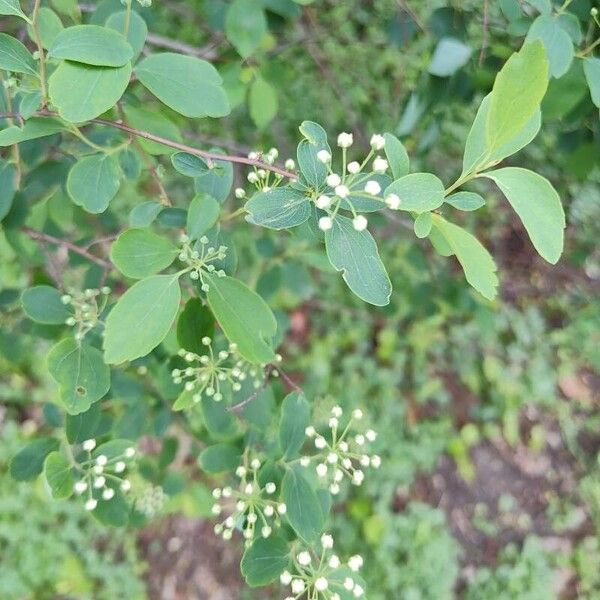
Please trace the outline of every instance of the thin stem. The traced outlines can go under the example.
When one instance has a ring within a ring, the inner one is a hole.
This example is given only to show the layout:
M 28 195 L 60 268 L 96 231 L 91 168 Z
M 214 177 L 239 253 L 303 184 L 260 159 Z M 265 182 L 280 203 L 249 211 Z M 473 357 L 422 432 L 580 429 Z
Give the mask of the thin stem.
M 595 49 L 600 43 L 600 37 L 597 39 L 591 44 L 586 48 L 575 54 L 579 58 L 583 58 Z
M 560 15 L 564 12 L 565 12 L 568 7 L 573 1 L 574 0 L 565 0 L 563 4 L 559 9 L 557 12 L 558 15 Z
M 132 4 L 132 0 L 127 0 L 126 7 L 126 11 L 124 25 L 124 35 L 127 39 L 128 35 L 130 26 L 131 18 Z
M 297 180 L 297 174 L 259 160 L 241 156 L 237 156 L 206 151 L 159 136 L 143 130 L 136 129 L 120 122 L 97 118 L 87 122 L 115 128 L 135 136 L 162 144 L 175 149 L 208 159 L 209 162 L 216 161 L 222 161 L 243 164 L 257 167 L 277 173 L 286 178 L 293 180 Z M 36 116 L 45 117 L 58 117 L 57 113 L 46 110 L 42 110 L 35 113 Z M 20 117 L 19 113 L 0 113 L 0 118 Z
M 20 186 L 22 174 L 20 155 L 19 144 L 14 144 L 12 148 L 16 167 L 16 179 L 15 183 L 17 190 Z M 5 88 L 3 84 L 3 76 L 0 71 L 0 86 L 4 91 L 6 105 L 9 111 L 12 111 L 12 100 L 11 95 L 8 88 Z M 10 120 L 14 124 L 16 124 L 17 120 L 16 118 Z
M 48 97 L 47 90 L 45 56 L 38 24 L 38 20 L 40 8 L 40 0 L 35 0 L 35 2 L 32 17 L 32 28 L 39 56 L 39 72 L 43 101 L 43 105 L 46 105 Z
M 445 190 L 445 196 L 447 196 L 453 192 L 453 191 L 472 179 L 478 176 L 478 172 L 474 172 L 462 176 L 457 179 L 452 185 Z
M 246 212 L 246 208 L 242 206 L 236 210 L 224 216 L 221 220 L 222 221 L 232 220 L 233 219 L 239 216 L 245 212 Z

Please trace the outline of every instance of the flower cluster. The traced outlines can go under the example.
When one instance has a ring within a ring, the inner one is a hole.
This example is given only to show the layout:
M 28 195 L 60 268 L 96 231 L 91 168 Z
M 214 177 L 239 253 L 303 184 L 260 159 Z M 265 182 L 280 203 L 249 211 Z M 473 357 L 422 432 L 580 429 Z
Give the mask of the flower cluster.
M 166 502 L 167 496 L 161 486 L 156 486 L 149 483 L 137 491 L 134 506 L 135 509 L 147 517 L 150 518 L 160 512 Z
M 222 384 L 229 384 L 234 391 L 239 391 L 245 379 L 252 378 L 254 388 L 258 390 L 264 379 L 264 372 L 252 364 L 243 359 L 238 353 L 236 344 L 229 344 L 228 349 L 214 351 L 211 337 L 204 337 L 201 341 L 207 349 L 207 354 L 200 355 L 183 350 L 179 350 L 179 354 L 189 365 L 182 369 L 173 369 L 172 377 L 175 384 L 184 383 L 185 391 L 193 393 L 193 399 L 196 403 L 200 401 L 203 395 L 218 402 L 223 399 Z
M 332 552 L 333 544 L 333 539 L 331 535 L 325 533 L 321 538 L 321 551 L 319 556 L 313 556 L 314 549 L 308 549 L 298 552 L 293 558 L 294 572 L 284 571 L 280 576 L 280 582 L 286 586 L 290 586 L 292 594 L 284 600 L 295 600 L 305 593 L 307 598 L 318 600 L 341 600 L 340 593 L 349 592 L 356 598 L 364 597 L 364 589 L 359 581 L 352 575 L 363 566 L 363 558 L 357 555 L 350 558 L 346 566 L 342 565 L 338 556 Z
M 262 192 L 266 192 L 280 185 L 283 181 L 283 177 L 280 173 L 275 173 L 266 169 L 255 166 L 253 170 L 247 175 L 247 179 L 250 184 L 254 185 L 257 190 Z M 269 165 L 273 165 L 279 156 L 279 151 L 273 147 L 268 152 L 264 153 L 253 151 L 248 154 L 248 159 L 256 161 L 261 161 Z M 290 171 L 294 170 L 296 165 L 293 159 L 290 158 L 285 161 L 285 168 Z M 242 199 L 246 197 L 246 191 L 240 187 L 235 190 L 235 198 Z
M 350 209 L 353 215 L 353 226 L 358 232 L 367 229 L 368 222 L 365 216 L 357 213 L 351 198 L 352 193 L 358 193 L 362 197 L 366 196 L 372 199 L 397 208 L 393 193 L 384 201 L 379 196 L 382 190 L 379 182 L 371 176 L 359 177 L 371 161 L 371 174 L 384 174 L 388 169 L 388 161 L 377 153 L 385 148 L 385 140 L 383 136 L 376 134 L 372 136 L 370 152 L 362 162 L 355 161 L 347 162 L 347 151 L 353 144 L 353 135 L 349 133 L 339 133 L 337 143 L 342 150 L 342 162 L 340 174 L 333 171 L 332 166 L 332 157 L 329 151 L 322 149 L 317 154 L 317 159 L 327 166 L 328 172 L 326 182 L 331 191 L 319 195 L 314 201 L 317 207 L 327 214 L 320 217 L 318 224 L 320 229 L 324 231 L 331 229 L 335 218 L 340 208 Z
M 93 329 L 97 324 L 100 316 L 106 305 L 108 295 L 111 291 L 109 287 L 103 287 L 100 289 L 86 289 L 82 291 L 70 290 L 61 297 L 61 301 L 64 305 L 72 307 L 73 315 L 65 320 L 67 325 L 76 328 L 75 339 L 79 341 L 83 339 L 87 333 Z
M 365 451 L 365 446 L 376 440 L 377 435 L 375 431 L 369 429 L 363 433 L 352 433 L 353 426 L 364 417 L 361 409 L 355 409 L 345 427 L 340 427 L 340 420 L 343 415 L 342 407 L 336 406 L 332 409 L 329 421 L 330 435 L 326 437 L 317 433 L 314 427 L 308 426 L 305 432 L 308 437 L 314 440 L 314 445 L 319 452 L 315 455 L 309 456 L 303 456 L 300 460 L 301 466 L 308 467 L 316 461 L 315 470 L 320 480 L 329 486 L 329 491 L 336 496 L 340 490 L 340 484 L 345 477 L 349 478 L 353 485 L 359 486 L 363 483 L 364 475 L 363 468 L 372 467 L 378 469 L 381 463 L 381 458 L 377 455 L 370 455 Z
M 234 529 L 240 529 L 248 546 L 257 535 L 266 538 L 270 536 L 274 528 L 281 527 L 281 516 L 287 512 L 287 506 L 276 499 L 277 485 L 271 481 L 263 485 L 259 483 L 258 472 L 262 465 L 257 458 L 248 461 L 246 456 L 242 464 L 236 470 L 236 475 L 239 479 L 239 484 L 236 490 L 231 487 L 217 488 L 213 490 L 213 496 L 216 501 L 212 510 L 213 514 L 220 515 L 225 511 L 229 513 L 225 519 L 214 527 L 215 534 L 222 536 L 225 540 L 231 539 Z
M 119 488 L 122 492 L 127 493 L 131 488 L 131 482 L 126 477 L 126 472 L 130 468 L 130 464 L 136 453 L 134 447 L 128 447 L 120 454 L 109 457 L 103 453 L 92 457 L 92 452 L 96 447 L 96 439 L 88 439 L 82 443 L 82 450 L 87 454 L 87 458 L 75 464 L 74 467 L 81 475 L 80 479 L 74 484 L 74 490 L 77 495 L 85 495 L 86 499 L 85 506 L 86 510 L 91 511 L 97 507 L 99 498 L 105 501 L 111 501 L 115 495 L 115 489 Z
M 202 236 L 197 242 L 193 244 L 188 236 L 184 234 L 180 236 L 180 240 L 182 247 L 178 259 L 188 265 L 188 269 L 191 279 L 195 281 L 200 281 L 202 291 L 206 292 L 209 290 L 209 286 L 204 277 L 208 273 L 216 273 L 219 277 L 223 277 L 227 274 L 221 269 L 217 269 L 214 263 L 225 259 L 227 248 L 226 246 L 219 246 L 217 249 L 209 244 L 209 240 L 206 236 Z

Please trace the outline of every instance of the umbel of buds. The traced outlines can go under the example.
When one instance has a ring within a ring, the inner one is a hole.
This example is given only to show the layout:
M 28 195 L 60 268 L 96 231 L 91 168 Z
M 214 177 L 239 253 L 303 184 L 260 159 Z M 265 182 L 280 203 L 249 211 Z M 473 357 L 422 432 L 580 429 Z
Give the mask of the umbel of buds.
M 101 453 L 102 447 L 93 452 L 96 448 L 97 444 L 95 439 L 87 439 L 81 445 L 81 449 L 85 454 L 85 458 L 74 465 L 74 469 L 78 472 L 79 478 L 74 485 L 75 494 L 86 497 L 84 506 L 86 510 L 91 511 L 97 508 L 99 501 L 111 501 L 115 496 L 117 490 L 127 494 L 131 489 L 131 482 L 127 477 L 127 473 L 136 454 L 134 447 L 127 447 L 121 453 L 108 455 Z
M 222 245 L 216 248 L 210 244 L 208 237 L 203 236 L 198 240 L 194 242 L 186 234 L 180 235 L 180 242 L 182 246 L 178 256 L 179 260 L 187 265 L 186 271 L 190 273 L 190 278 L 195 281 L 199 281 L 202 292 L 208 292 L 209 285 L 206 279 L 207 274 L 213 273 L 220 277 L 225 277 L 226 273 L 223 269 L 217 269 L 216 262 L 223 261 L 226 257 L 227 247 Z
M 107 304 L 108 296 L 111 292 L 110 288 L 105 286 L 100 289 L 89 288 L 81 291 L 71 289 L 65 294 L 61 296 L 61 302 L 72 310 L 72 315 L 66 319 L 66 325 L 75 329 L 74 338 L 79 341 L 83 340 L 87 333 L 91 331 L 99 322 L 102 313 Z

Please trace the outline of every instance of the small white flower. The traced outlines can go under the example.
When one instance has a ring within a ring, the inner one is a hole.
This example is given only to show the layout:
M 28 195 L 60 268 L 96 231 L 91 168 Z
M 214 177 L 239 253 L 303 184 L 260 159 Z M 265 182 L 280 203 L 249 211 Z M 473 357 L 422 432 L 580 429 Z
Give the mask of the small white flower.
M 123 492 L 126 492 L 130 490 L 131 488 L 131 482 L 128 480 L 126 479 L 121 482 L 120 487 Z
M 243 501 L 240 500 L 236 502 L 236 510 L 239 512 L 243 512 L 246 508 L 246 503 Z
M 377 469 L 379 468 L 381 464 L 381 460 L 380 456 L 376 455 L 373 455 L 371 459 L 371 464 L 373 468 Z
M 357 445 L 362 446 L 364 445 L 365 441 L 365 439 L 363 435 L 361 434 L 357 434 L 355 437 L 355 441 Z
M 301 466 L 306 467 L 308 467 L 310 463 L 310 457 L 306 456 L 302 456 L 304 457 L 301 457 L 300 462 Z
M 331 484 L 329 488 L 330 492 L 332 495 L 336 495 L 339 493 L 340 489 L 339 485 L 336 483 L 332 484 Z
M 104 500 L 109 500 L 113 498 L 115 493 L 113 488 L 108 488 L 103 491 L 102 496 Z
M 327 456 L 327 462 L 331 464 L 335 464 L 338 460 L 338 456 L 337 453 L 333 452 L 330 452 Z
M 305 435 L 308 437 L 314 437 L 314 436 L 316 432 L 315 428 L 313 426 L 309 426 L 305 428 Z
M 353 135 L 354 134 L 350 133 L 343 132 L 338 135 L 337 142 L 338 146 L 342 148 L 347 148 L 353 145 Z
M 325 163 L 329 163 L 331 160 L 331 155 L 328 151 L 323 149 L 324 150 L 319 150 L 317 153 L 317 158 L 320 162 Z
M 365 185 L 364 190 L 367 193 L 373 195 L 378 195 L 381 191 L 381 187 L 379 183 L 377 181 L 373 180 L 369 180 Z
M 92 511 L 96 508 L 97 504 L 97 500 L 93 498 L 91 498 L 86 501 L 85 505 L 85 509 L 88 511 Z
M 128 458 L 132 458 L 135 454 L 136 452 L 134 448 L 132 447 L 128 447 L 125 451 L 125 456 Z
M 330 534 L 325 534 L 321 536 L 321 543 L 323 548 L 327 549 L 331 549 L 333 546 L 333 538 Z
M 363 565 L 363 558 L 359 555 L 355 555 L 349 558 L 348 565 L 351 570 L 355 572 L 359 570 Z
M 331 429 L 334 429 L 338 427 L 339 423 L 338 419 L 335 417 L 331 417 L 329 420 L 328 424 Z
M 342 199 L 347 197 L 348 196 L 350 192 L 348 187 L 344 185 L 339 185 L 335 187 L 335 194 Z
M 327 446 L 326 441 L 322 436 L 319 436 L 315 438 L 314 444 L 317 449 L 323 449 Z
M 298 563 L 301 565 L 306 566 L 310 564 L 312 560 L 310 553 L 307 551 L 301 551 L 297 556 Z
M 317 207 L 321 209 L 325 209 L 329 207 L 331 204 L 331 199 L 329 196 L 325 195 L 321 195 L 316 199 L 315 203 Z
M 344 476 L 344 474 L 342 470 L 338 469 L 337 468 L 334 474 L 334 481 L 338 483 L 342 481 Z
M 331 412 L 334 417 L 339 418 L 342 416 L 343 412 L 341 407 L 337 405 L 332 408 Z
M 254 151 L 252 151 L 248 154 L 248 158 L 252 160 L 257 160 L 259 157 L 258 152 Z
M 86 481 L 79 481 L 74 484 L 74 490 L 77 494 L 81 494 L 86 490 L 88 486 Z
M 341 563 L 339 558 L 337 555 L 333 554 L 330 558 L 328 562 L 329 566 L 334 569 L 340 568 L 339 567 Z
M 368 467 L 370 464 L 370 457 L 367 455 L 362 455 L 360 459 L 360 462 L 361 466 L 366 467 Z
M 347 169 L 350 174 L 356 174 L 360 172 L 361 166 L 360 168 L 360 163 L 356 161 L 352 161 L 347 165 Z
M 290 573 L 286 570 L 281 573 L 280 577 L 280 581 L 282 585 L 286 585 L 286 586 L 290 584 L 292 580 L 292 577 Z
M 106 480 L 104 476 L 100 476 L 95 479 L 93 484 L 94 488 L 102 488 L 105 484 Z
M 212 490 L 212 494 L 213 498 L 217 499 L 221 498 L 221 490 L 220 488 L 216 488 Z
M 254 491 L 254 487 L 252 483 L 247 483 L 244 489 L 245 493 L 248 495 L 252 495 Z
M 384 148 L 385 144 L 385 139 L 383 135 L 378 134 L 374 134 L 371 138 L 370 143 L 371 147 L 375 150 L 380 150 Z
M 305 585 L 303 581 L 299 579 L 294 579 L 291 583 L 291 589 L 294 594 L 299 594 L 303 592 L 305 588 Z
M 257 173 L 259 177 L 259 178 L 264 179 L 267 177 L 267 171 L 264 169 L 258 169 Z
M 239 187 L 235 189 L 235 196 L 237 199 L 241 199 L 245 198 L 246 194 L 245 190 L 242 188 Z
M 326 578 L 324 577 L 320 577 L 318 578 L 317 578 L 314 584 L 315 589 L 318 591 L 323 591 L 327 589 L 328 587 L 328 582 Z
M 257 517 L 256 513 L 250 513 L 249 515 L 248 513 L 247 519 L 248 523 L 252 524 L 256 523 L 258 517 Z
M 266 525 L 264 526 L 263 526 L 261 530 L 261 534 L 263 538 L 267 538 L 271 535 L 272 531 L 272 529 L 270 526 Z
M 318 224 L 319 228 L 323 231 L 326 231 L 331 229 L 333 225 L 333 221 L 330 217 L 326 216 L 324 216 L 319 219 Z
M 107 464 L 108 460 L 108 458 L 104 455 L 99 455 L 96 459 L 95 461 L 97 465 L 104 466 Z
M 264 509 L 263 513 L 264 511 L 265 516 L 269 517 L 273 516 L 274 512 L 274 510 L 273 506 L 269 505 L 267 505 Z
M 366 437 L 368 441 L 373 442 L 375 441 L 377 437 L 377 433 L 374 430 L 370 429 L 365 433 L 365 437 Z
M 352 481 L 353 485 L 359 486 L 363 483 L 364 479 L 364 473 L 360 470 L 355 470 L 353 474 Z
M 294 170 L 295 168 L 295 161 L 292 159 L 290 158 L 285 161 L 285 168 L 289 170 Z
M 373 170 L 378 173 L 384 173 L 388 169 L 389 165 L 387 160 L 383 158 L 378 156 L 373 161 Z
M 355 409 L 352 414 L 353 418 L 357 420 L 361 420 L 363 418 L 363 414 L 362 410 L 358 409 Z
M 284 503 L 280 503 L 277 508 L 278 513 L 281 515 L 282 515 L 286 514 L 287 510 L 287 505 Z
M 354 589 L 353 591 L 353 595 L 358 598 L 362 596 L 364 592 L 363 588 L 359 585 L 357 584 Z
M 232 491 L 231 487 L 224 487 L 222 491 L 222 495 L 224 498 L 228 498 L 231 497 Z
M 83 442 L 82 446 L 84 450 L 88 451 L 92 451 L 96 446 L 96 440 L 94 439 L 88 439 Z
M 255 458 L 255 459 L 252 460 L 250 464 L 251 464 L 251 468 L 255 470 L 259 469 L 261 465 L 260 460 Z
M 222 509 L 222 507 L 218 504 L 214 504 L 211 509 L 212 514 L 217 515 L 218 515 L 221 513 Z
M 265 489 L 268 494 L 272 494 L 276 491 L 276 487 L 275 483 L 271 482 L 268 482 L 265 487 Z
M 357 215 L 353 220 L 353 226 L 356 231 L 363 231 L 367 228 L 368 222 L 368 221 L 364 215 Z
M 240 465 L 241 466 L 238 466 L 235 472 L 235 473 L 239 478 L 243 478 L 246 474 L 246 469 L 245 467 Z
M 337 186 L 341 183 L 341 178 L 338 174 L 334 173 L 332 173 L 328 175 L 326 179 L 326 183 L 331 187 L 335 188 Z
M 397 194 L 391 193 L 385 199 L 385 201 L 388 207 L 389 208 L 393 210 L 398 210 L 400 206 L 401 202 L 401 200 Z
M 319 477 L 324 477 L 327 475 L 328 469 L 327 465 L 323 463 L 321 463 L 316 466 L 316 472 Z
M 115 463 L 114 469 L 116 473 L 121 473 L 125 471 L 126 467 L 126 463 L 123 461 L 117 461 L 119 462 Z
M 255 172 L 250 172 L 247 176 L 247 178 L 248 182 L 254 184 L 258 182 L 259 178 L 257 173 Z
M 343 464 L 344 468 L 349 469 L 352 467 L 352 463 L 350 459 L 350 458 L 345 457 L 342 461 L 342 466 Z
M 342 452 L 348 452 L 348 446 L 347 442 L 343 441 L 339 442 L 339 447 Z
M 348 577 L 347 576 L 344 580 L 343 585 L 346 590 L 351 591 L 354 587 L 355 584 L 352 578 Z

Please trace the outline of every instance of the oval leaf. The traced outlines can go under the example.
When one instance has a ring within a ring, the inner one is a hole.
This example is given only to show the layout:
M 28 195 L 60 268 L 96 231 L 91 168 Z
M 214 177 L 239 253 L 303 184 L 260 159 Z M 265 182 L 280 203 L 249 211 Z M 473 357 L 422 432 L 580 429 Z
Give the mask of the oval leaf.
M 279 431 L 279 440 L 284 460 L 288 460 L 295 457 L 303 445 L 306 438 L 305 429 L 309 425 L 310 409 L 304 394 L 297 392 L 292 392 L 284 398 L 281 409 L 281 417 Z
M 459 210 L 466 211 L 473 211 L 478 209 L 485 205 L 485 199 L 478 194 L 473 192 L 461 191 L 463 192 L 458 192 L 446 197 L 445 202 L 450 205 Z
M 13 457 L 10 464 L 10 473 L 13 478 L 18 481 L 25 481 L 33 479 L 39 475 L 42 471 L 46 457 L 52 452 L 58 449 L 59 445 L 59 441 L 53 438 L 43 437 L 30 442 Z
M 249 214 L 249 221 L 254 224 L 277 230 L 285 229 L 297 226 L 307 221 L 311 213 L 311 207 L 309 199 L 302 191 L 289 187 L 279 187 L 267 192 L 260 192 L 256 194 L 246 203 L 245 207 Z
M 178 248 L 167 239 L 152 232 L 144 229 L 131 229 L 122 233 L 112 245 L 111 250 L 111 260 L 120 271 L 128 277 L 140 279 L 154 274 L 168 267 L 173 261 L 179 252 Z
M 8 71 L 38 76 L 38 74 L 36 62 L 31 54 L 23 44 L 15 38 L 5 33 L 0 33 L 0 69 Z
M 73 491 L 74 479 L 71 466 L 66 457 L 60 452 L 55 451 L 49 454 L 46 458 L 44 464 L 44 474 L 52 492 L 52 496 L 57 499 L 61 499 L 70 497 Z
M 441 180 L 433 174 L 427 173 L 413 173 L 396 180 L 386 189 L 385 196 L 396 194 L 401 200 L 400 209 L 418 213 L 427 212 L 434 210 L 442 205 L 444 200 L 444 186 Z
M 61 293 L 57 289 L 50 286 L 42 285 L 27 289 L 23 293 L 21 299 L 22 306 L 25 313 L 30 319 L 39 323 L 54 325 L 63 325 L 68 318 L 72 316 L 72 312 L 66 305 L 61 302 Z
M 193 240 L 200 238 L 205 233 L 217 222 L 221 208 L 219 202 L 209 194 L 201 193 L 196 195 L 190 204 L 187 215 L 187 219 L 186 230 L 189 237 Z
M 262 538 L 256 539 L 252 545 L 245 551 L 241 561 L 240 567 L 247 584 L 251 587 L 257 587 L 266 585 L 276 580 L 288 565 L 289 561 L 289 551 L 288 544 L 283 538 L 272 536 L 266 539 Z
M 110 202 L 118 192 L 120 185 L 119 177 L 120 173 L 118 164 L 112 155 L 96 154 L 82 159 L 75 163 L 69 172 L 67 180 L 67 192 L 75 204 L 82 207 L 88 212 L 96 214 L 104 212 L 108 207 Z
M 308 543 L 314 543 L 318 539 L 323 527 L 324 518 L 319 500 L 315 492 L 303 475 L 297 469 L 289 469 L 285 474 L 282 484 L 282 490 L 283 500 L 286 504 L 288 521 L 298 536 Z
M 199 463 L 201 467 L 205 472 L 213 474 L 228 471 L 232 471 L 240 464 L 241 458 L 241 452 L 239 448 L 226 443 L 221 443 L 204 448 L 199 457 Z

